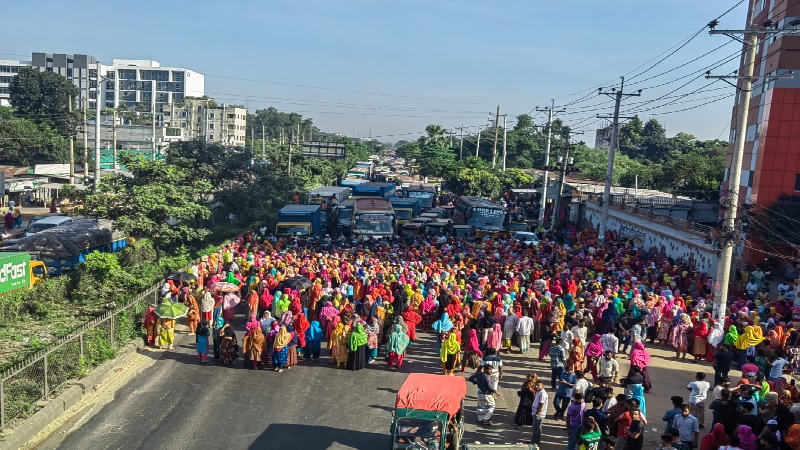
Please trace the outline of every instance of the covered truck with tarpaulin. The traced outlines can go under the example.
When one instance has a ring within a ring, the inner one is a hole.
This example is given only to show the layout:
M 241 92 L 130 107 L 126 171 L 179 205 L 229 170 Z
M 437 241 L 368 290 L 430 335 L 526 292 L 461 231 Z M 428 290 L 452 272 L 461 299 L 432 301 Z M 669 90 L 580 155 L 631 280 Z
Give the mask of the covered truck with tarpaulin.
M 458 449 L 462 438 L 464 417 L 463 402 L 466 395 L 466 382 L 464 378 L 418 373 L 411 373 L 397 393 L 391 429 L 391 450 L 444 450 L 448 448 Z

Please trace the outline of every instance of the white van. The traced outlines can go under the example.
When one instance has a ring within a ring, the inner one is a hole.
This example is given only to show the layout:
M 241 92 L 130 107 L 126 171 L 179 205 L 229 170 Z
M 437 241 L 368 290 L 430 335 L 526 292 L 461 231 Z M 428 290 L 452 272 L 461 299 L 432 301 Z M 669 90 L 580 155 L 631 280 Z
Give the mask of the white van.
M 62 226 L 73 222 L 72 218 L 65 216 L 49 216 L 31 223 L 29 223 L 26 231 L 26 235 L 32 235 L 45 230 Z

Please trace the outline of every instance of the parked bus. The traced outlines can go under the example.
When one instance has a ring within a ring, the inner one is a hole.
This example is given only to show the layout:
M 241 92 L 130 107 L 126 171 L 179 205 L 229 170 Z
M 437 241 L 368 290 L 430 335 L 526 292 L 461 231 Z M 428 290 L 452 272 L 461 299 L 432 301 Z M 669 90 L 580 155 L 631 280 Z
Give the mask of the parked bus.
M 423 202 L 423 209 L 436 207 L 437 191 L 434 185 L 422 183 L 410 183 L 409 186 L 405 189 L 407 198 L 420 198 Z
M 479 230 L 496 231 L 505 231 L 508 225 L 509 217 L 507 209 L 502 205 L 480 197 L 466 196 L 460 196 L 453 217 L 455 223 L 461 225 L 469 225 Z
M 395 213 L 389 200 L 384 198 L 360 198 L 355 200 L 353 211 L 352 230 L 353 236 L 371 237 L 375 238 L 390 237 L 394 235 L 396 227 L 396 218 Z
M 360 179 L 369 181 L 369 169 L 365 168 L 355 167 L 348 170 L 345 178 L 352 179 Z

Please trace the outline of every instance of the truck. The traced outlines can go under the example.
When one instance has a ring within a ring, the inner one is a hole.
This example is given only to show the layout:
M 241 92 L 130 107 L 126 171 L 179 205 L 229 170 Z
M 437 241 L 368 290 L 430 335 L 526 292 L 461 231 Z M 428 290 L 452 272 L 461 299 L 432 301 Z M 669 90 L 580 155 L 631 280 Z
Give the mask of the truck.
M 352 225 L 353 211 L 355 202 L 353 199 L 349 199 L 342 202 L 333 209 L 330 224 L 330 229 L 336 236 L 343 235 L 347 237 L 350 237 L 352 233 Z
M 354 178 L 349 178 L 349 177 L 342 180 L 341 179 L 340 185 L 341 187 L 345 187 L 352 188 L 358 185 L 363 184 L 368 182 L 368 181 L 364 179 Z
M 334 204 L 339 204 L 350 197 L 351 189 L 345 186 L 323 186 L 310 191 L 308 198 L 308 204 L 321 204 L 324 202 L 331 204 L 332 199 Z
M 41 263 L 47 268 L 43 274 L 58 275 L 76 269 L 86 258 L 89 254 L 95 251 L 106 252 L 114 252 L 125 248 L 128 244 L 128 238 L 123 232 L 113 229 L 113 222 L 105 219 L 82 219 L 54 228 L 50 228 L 32 235 L 21 238 L 11 245 L 0 248 L 2 252 L 27 252 L 31 259 Z
M 323 218 L 324 214 L 320 205 L 306 205 L 288 204 L 280 209 L 278 213 L 278 219 L 276 227 L 276 235 L 281 236 L 319 236 L 324 234 L 326 222 Z
M 47 270 L 43 262 L 32 260 L 30 254 L 26 252 L 0 252 L 0 296 L 17 289 L 25 288 L 29 288 L 40 282 L 47 274 Z
M 398 227 L 401 227 L 415 218 L 419 216 L 422 202 L 422 200 L 418 198 L 391 198 L 390 202 L 395 212 L 397 220 Z
M 392 183 L 367 182 L 353 187 L 353 191 L 352 193 L 353 197 L 375 197 L 387 199 L 395 197 L 396 185 Z
M 359 198 L 355 200 L 353 211 L 352 228 L 352 234 L 354 237 L 377 238 L 390 238 L 395 235 L 396 225 L 396 215 L 389 200 L 384 198 L 374 197 L 368 198 Z
M 405 193 L 405 197 L 414 198 L 421 198 L 423 201 L 423 209 L 427 209 L 435 207 L 437 203 L 437 190 L 435 185 L 424 183 L 411 183 L 404 189 Z

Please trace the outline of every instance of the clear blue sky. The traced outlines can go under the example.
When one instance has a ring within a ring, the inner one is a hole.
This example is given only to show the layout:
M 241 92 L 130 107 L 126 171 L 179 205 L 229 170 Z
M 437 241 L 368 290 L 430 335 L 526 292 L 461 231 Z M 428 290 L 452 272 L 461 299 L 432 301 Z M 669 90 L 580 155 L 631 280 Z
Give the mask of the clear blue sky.
M 0 59 L 30 59 L 30 52 L 87 53 L 109 63 L 112 58 L 159 60 L 164 66 L 186 67 L 206 74 L 206 94 L 228 103 L 248 104 L 251 110 L 272 105 L 281 110 L 302 112 L 325 131 L 377 136 L 386 141 L 416 137 L 426 124 L 437 123 L 446 127 L 483 125 L 498 103 L 509 118 L 547 104 L 554 96 L 561 105 L 577 100 L 562 117 L 566 123 L 596 129 L 594 114 L 613 112 L 610 99 L 590 93 L 592 88 L 618 79 L 686 38 L 738 2 L 733 0 L 615 0 L 609 3 L 592 0 L 490 2 L 481 0 L 320 0 L 292 1 L 236 0 L 219 1 L 185 0 L 122 2 L 40 0 L 5 4 L 0 19 Z M 692 74 L 742 49 L 733 42 L 688 66 L 648 81 L 641 80 L 681 65 L 731 40 L 703 32 L 673 56 L 631 82 L 633 89 L 645 88 L 641 96 L 628 102 L 656 101 L 641 106 L 640 116 L 689 108 L 734 92 L 732 87 L 682 97 L 710 83 L 701 77 L 681 88 L 696 76 Z M 704 139 L 726 138 L 733 97 L 694 109 L 658 116 L 671 135 L 683 130 Z M 747 8 L 743 3 L 722 19 L 721 27 L 742 28 Z M 738 59 L 713 71 L 722 75 L 736 68 Z M 720 81 L 707 89 L 725 88 Z M 650 87 L 688 76 L 661 87 Z M 593 143 L 593 132 L 585 139 Z

